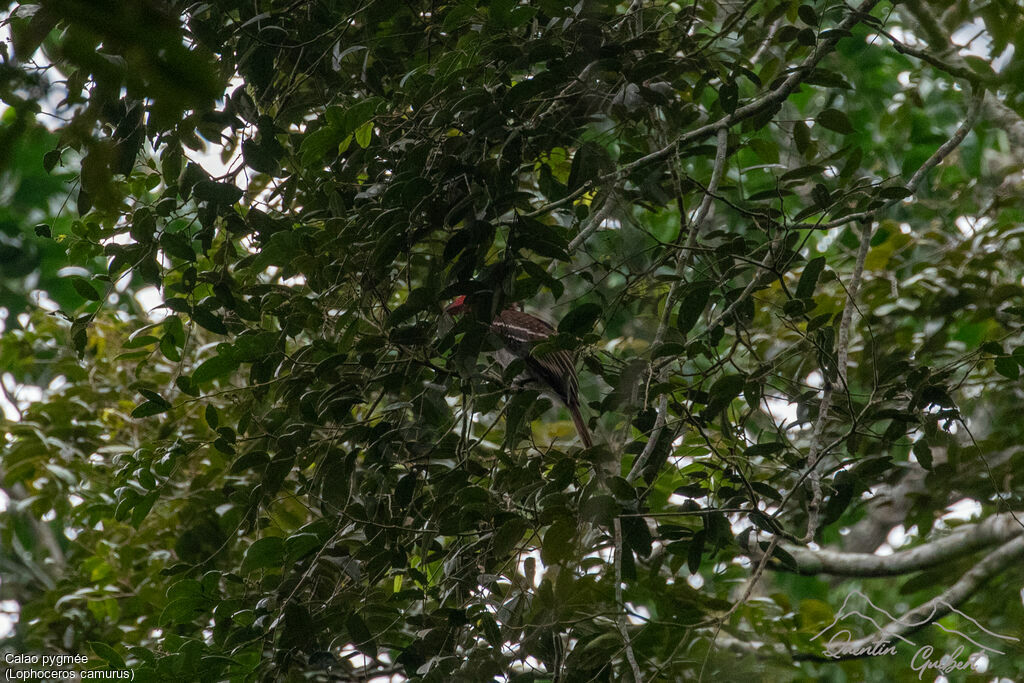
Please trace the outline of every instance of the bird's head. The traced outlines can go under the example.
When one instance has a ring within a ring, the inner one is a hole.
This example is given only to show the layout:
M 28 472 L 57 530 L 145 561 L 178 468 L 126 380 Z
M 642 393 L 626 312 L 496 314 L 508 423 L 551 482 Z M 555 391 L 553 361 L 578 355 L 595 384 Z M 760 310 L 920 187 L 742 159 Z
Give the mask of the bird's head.
M 472 312 L 474 309 L 466 295 L 459 295 L 445 308 L 445 312 L 453 317 Z M 520 303 L 516 302 L 504 306 L 504 310 L 511 310 L 522 311 L 523 307 Z M 489 307 L 484 306 L 483 311 Z
M 445 308 L 445 312 L 453 316 L 460 315 L 470 310 L 466 295 L 459 295 Z

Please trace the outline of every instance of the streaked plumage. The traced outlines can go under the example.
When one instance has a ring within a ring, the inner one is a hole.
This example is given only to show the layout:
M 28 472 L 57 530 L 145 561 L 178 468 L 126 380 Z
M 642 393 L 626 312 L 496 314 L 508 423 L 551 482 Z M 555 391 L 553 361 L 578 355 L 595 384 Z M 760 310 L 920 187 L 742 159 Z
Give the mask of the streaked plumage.
M 566 350 L 554 351 L 535 356 L 532 352 L 535 345 L 547 339 L 557 331 L 542 319 L 522 311 L 510 308 L 500 312 L 491 323 L 490 328 L 503 342 L 511 358 L 503 359 L 499 356 L 499 362 L 506 366 L 515 358 L 524 359 L 529 374 L 552 391 L 567 407 L 584 446 L 588 448 L 594 444 L 579 407 L 579 390 L 574 355 Z M 458 297 L 446 310 L 453 314 L 458 314 L 466 309 L 465 297 Z

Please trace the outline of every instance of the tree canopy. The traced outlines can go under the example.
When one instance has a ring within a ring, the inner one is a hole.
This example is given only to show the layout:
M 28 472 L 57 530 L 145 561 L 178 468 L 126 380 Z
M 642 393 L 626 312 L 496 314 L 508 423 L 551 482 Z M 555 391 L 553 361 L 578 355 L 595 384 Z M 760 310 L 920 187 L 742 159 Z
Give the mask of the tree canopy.
M 808 2 L 260 0 L 39 0 L 9 5 L 0 52 L 0 297 L 3 439 L 0 443 L 0 598 L 11 623 L 4 652 L 89 654 L 92 666 L 132 670 L 137 681 L 359 680 L 488 681 L 919 680 L 922 646 L 991 679 L 1024 671 L 1024 467 L 1021 372 L 1024 361 L 1024 10 L 1013 0 Z M 583 449 L 564 406 L 514 381 L 524 364 L 496 365 L 489 320 L 512 303 L 550 319 L 558 332 L 533 351 L 571 350 L 579 358 L 580 394 L 597 445 Z M 893 652 L 829 651 L 827 630 L 842 621 L 858 644 L 889 643 Z M 473 314 L 449 317 L 444 306 L 463 294 Z M 855 604 L 874 621 L 850 621 Z

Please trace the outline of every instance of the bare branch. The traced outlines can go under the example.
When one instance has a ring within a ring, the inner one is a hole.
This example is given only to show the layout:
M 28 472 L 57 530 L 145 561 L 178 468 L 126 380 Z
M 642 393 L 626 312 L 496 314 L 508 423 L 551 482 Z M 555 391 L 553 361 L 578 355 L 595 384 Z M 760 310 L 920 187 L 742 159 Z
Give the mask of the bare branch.
M 888 32 L 880 28 L 875 28 L 876 31 L 890 40 L 897 52 L 919 59 L 955 77 L 964 79 L 973 84 L 990 83 L 998 82 L 1000 79 L 996 74 L 988 75 L 972 70 L 961 59 L 951 60 L 945 60 L 925 50 L 908 45 L 900 41 Z
M 904 614 L 901 619 L 889 623 L 877 633 L 862 639 L 844 644 L 844 651 L 855 652 L 874 643 L 913 633 L 940 619 L 969 598 L 988 581 L 995 576 L 1024 558 L 1024 536 L 1018 536 L 996 549 L 977 564 L 945 591 L 931 600 Z
M 781 547 L 795 559 L 798 573 L 806 575 L 828 574 L 836 576 L 859 577 L 897 576 L 929 568 L 969 554 L 983 548 L 1007 542 L 1024 534 L 1024 529 L 1017 523 L 1013 513 L 1009 512 L 991 516 L 976 524 L 970 524 L 958 527 L 949 535 L 913 548 L 884 556 L 867 553 L 848 552 L 829 550 L 812 550 L 788 544 Z M 745 550 L 753 558 L 758 559 L 765 555 L 752 535 Z
M 616 207 L 617 203 L 614 194 L 609 194 L 608 196 L 597 211 L 580 231 L 569 243 L 566 252 L 570 255 L 585 242 L 609 217 Z M 549 273 L 553 272 L 557 266 L 558 261 L 553 261 L 548 269 Z

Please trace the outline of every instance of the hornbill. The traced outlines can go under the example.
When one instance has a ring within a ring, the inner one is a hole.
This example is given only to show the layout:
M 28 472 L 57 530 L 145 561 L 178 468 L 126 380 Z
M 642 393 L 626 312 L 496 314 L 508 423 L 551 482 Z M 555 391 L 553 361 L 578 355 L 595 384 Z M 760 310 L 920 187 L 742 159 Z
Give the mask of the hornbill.
M 495 355 L 498 361 L 504 368 L 516 359 L 524 359 L 529 377 L 552 391 L 567 407 L 584 447 L 589 448 L 593 445 L 592 437 L 580 411 L 578 384 L 574 355 L 569 350 L 558 350 L 536 355 L 532 353 L 533 346 L 547 339 L 556 332 L 555 328 L 544 320 L 513 307 L 500 311 L 490 325 L 490 329 L 501 341 L 504 347 Z M 470 308 L 465 296 L 459 296 L 444 310 L 454 316 L 467 312 Z

